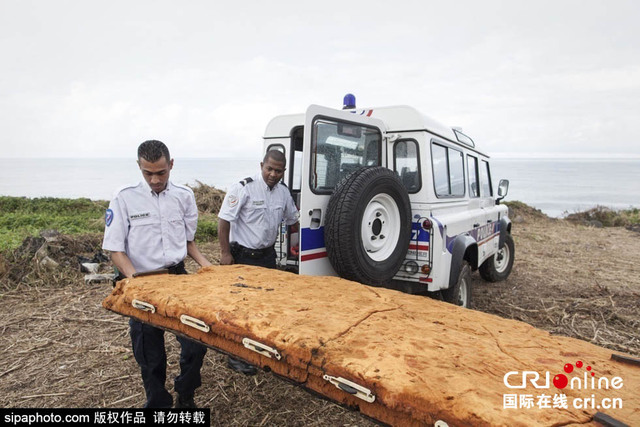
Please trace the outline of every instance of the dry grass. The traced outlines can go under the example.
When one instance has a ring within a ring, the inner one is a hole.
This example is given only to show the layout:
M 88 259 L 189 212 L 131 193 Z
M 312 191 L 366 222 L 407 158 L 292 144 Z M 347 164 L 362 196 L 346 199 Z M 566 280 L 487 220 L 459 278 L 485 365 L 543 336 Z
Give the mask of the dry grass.
M 137 365 L 131 352 L 126 318 L 103 310 L 100 302 L 111 290 L 110 284 L 84 286 L 75 255 L 91 256 L 99 246 L 99 238 L 88 236 L 80 241 L 69 239 L 50 245 L 50 256 L 67 267 L 53 272 L 38 268 L 32 259 L 40 241 L 26 242 L 19 255 L 5 261 L 0 288 L 0 407 L 141 407 L 145 400 Z M 516 261 L 513 274 L 506 282 L 489 284 L 474 275 L 476 309 L 524 321 L 557 334 L 572 336 L 640 356 L 638 333 L 640 320 L 640 234 L 620 228 L 596 229 L 548 218 L 536 211 L 515 208 L 511 218 L 521 217 L 513 226 L 516 248 Z M 300 388 L 269 373 L 261 372 L 255 377 L 246 377 L 227 369 L 225 356 L 209 350 L 202 370 L 203 385 L 198 391 L 195 402 L 211 409 L 213 425 L 257 426 L 292 425 L 328 426 L 375 425 L 371 420 L 306 392 Z M 173 337 L 167 333 L 169 379 L 177 375 L 179 346 Z M 220 258 L 216 243 L 202 246 L 203 251 L 214 264 Z M 188 269 L 195 272 L 195 265 L 189 261 Z
M 625 210 L 614 210 L 604 206 L 597 206 L 586 211 L 573 213 L 566 216 L 567 220 L 585 225 L 596 224 L 600 226 L 611 227 L 627 227 L 631 228 L 640 225 L 640 209 L 636 208 L 632 208 Z
M 88 252 L 85 245 L 64 238 L 65 242 L 52 247 L 70 246 L 50 256 L 68 267 L 55 273 L 38 267 L 32 258 L 44 240 L 28 240 L 9 269 L 14 277 L 9 284 L 9 274 L 3 274 L 0 298 L 0 346 L 3 350 L 0 360 L 0 407 L 140 407 L 146 402 L 138 367 L 131 350 L 127 319 L 103 309 L 100 302 L 112 291 L 109 284 L 85 286 L 74 254 L 89 256 L 100 246 L 97 238 Z M 242 426 L 310 425 L 372 426 L 376 424 L 357 413 L 310 394 L 294 384 L 262 371 L 252 378 L 227 369 L 226 356 L 209 349 L 202 369 L 203 385 L 197 392 L 196 404 L 211 408 L 212 425 Z M 171 334 L 166 334 L 168 362 L 168 388 L 172 389 L 171 381 L 179 372 L 179 345 Z M 210 260 L 219 262 L 218 244 L 207 244 L 200 247 Z M 191 261 L 186 264 L 190 272 L 196 271 L 196 265 Z M 72 255 L 70 248 L 79 250 Z
M 196 180 L 197 185 L 189 188 L 193 190 L 196 200 L 199 212 L 207 214 L 218 214 L 226 193 L 224 191 L 208 185 Z
M 597 228 L 574 224 L 565 220 L 551 219 L 528 207 L 515 208 L 510 216 L 519 222 L 512 224 L 516 247 L 515 268 L 506 282 L 492 284 L 477 280 L 475 284 L 475 307 L 480 310 L 523 321 L 554 333 L 578 338 L 613 349 L 640 355 L 640 338 L 637 331 L 640 327 L 640 315 L 637 309 L 640 305 L 640 234 L 621 228 Z

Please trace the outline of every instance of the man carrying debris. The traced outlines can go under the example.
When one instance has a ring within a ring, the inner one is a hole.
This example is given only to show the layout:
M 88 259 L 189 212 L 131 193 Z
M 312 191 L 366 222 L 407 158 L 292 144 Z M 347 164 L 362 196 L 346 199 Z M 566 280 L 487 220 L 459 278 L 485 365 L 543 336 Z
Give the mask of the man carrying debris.
M 170 274 L 187 274 L 184 265 L 184 259 L 188 254 L 202 267 L 212 265 L 200 252 L 194 241 L 198 215 L 194 194 L 190 188 L 173 184 L 169 179 L 173 161 L 165 144 L 154 139 L 142 143 L 138 148 L 138 164 L 144 178 L 139 184 L 122 188 L 116 194 L 106 211 L 103 249 L 111 251 L 111 260 L 120 272 L 119 280 L 136 274 L 168 268 Z M 147 399 L 145 408 L 171 408 L 174 399 L 165 387 L 166 375 L 166 354 L 164 344 L 164 330 L 130 319 L 130 331 L 134 356 L 140 367 Z M 181 373 L 175 378 L 174 387 L 178 394 L 176 408 L 195 408 L 194 397 L 195 389 L 201 385 L 200 371 L 207 348 L 186 338 L 176 337 L 181 345 L 180 365 Z
M 218 235 L 221 249 L 220 265 L 227 265 L 235 263 L 253 265 L 271 268 L 276 268 L 276 254 L 274 246 L 282 220 L 288 225 L 296 224 L 299 214 L 288 189 L 281 181 L 286 167 L 286 159 L 282 151 L 272 150 L 267 152 L 260 164 L 261 172 L 234 185 L 226 195 L 219 213 Z M 230 367 L 239 372 L 249 375 L 257 373 L 255 367 L 230 357 L 228 361 Z

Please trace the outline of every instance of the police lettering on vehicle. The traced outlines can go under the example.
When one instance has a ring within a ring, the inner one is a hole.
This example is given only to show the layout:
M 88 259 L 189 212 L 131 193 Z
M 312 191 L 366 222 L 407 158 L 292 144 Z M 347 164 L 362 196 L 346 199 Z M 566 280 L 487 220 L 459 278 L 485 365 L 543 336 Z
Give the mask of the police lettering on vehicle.
M 481 227 L 477 230 L 477 237 L 476 241 L 480 241 L 484 240 L 489 237 L 491 237 L 494 233 L 494 223 L 490 223 Z

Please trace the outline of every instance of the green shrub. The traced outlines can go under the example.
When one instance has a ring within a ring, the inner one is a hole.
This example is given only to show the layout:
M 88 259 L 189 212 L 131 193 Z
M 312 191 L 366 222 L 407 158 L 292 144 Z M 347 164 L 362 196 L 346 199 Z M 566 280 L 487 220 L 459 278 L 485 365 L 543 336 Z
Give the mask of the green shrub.
M 217 238 L 218 234 L 218 225 L 217 216 L 210 214 L 202 214 L 202 212 L 199 216 L 197 232 L 195 237 L 197 242 L 202 242 L 213 241 Z
M 12 250 L 20 246 L 24 239 L 30 236 L 38 236 L 42 230 L 56 230 L 62 234 L 72 235 L 90 233 L 104 233 L 104 214 L 110 202 L 105 201 L 93 201 L 85 198 L 77 199 L 43 198 L 33 198 L 0 196 L 0 251 Z M 217 216 L 210 213 L 200 213 L 196 237 L 197 241 L 214 241 L 217 237 Z
M 30 199 L 23 197 L 17 197 L 1 196 L 0 201 L 0 250 L 10 250 L 18 247 L 27 236 L 36 236 L 43 230 L 54 229 L 63 234 L 77 234 L 103 232 L 104 228 L 104 213 L 109 203 L 105 201 L 93 201 L 85 198 L 77 199 L 43 198 Z
M 632 208 L 625 210 L 614 210 L 604 206 L 597 206 L 586 211 L 569 214 L 566 218 L 567 219 L 574 222 L 589 223 L 591 221 L 599 221 L 604 227 L 622 227 L 640 223 L 640 210 L 637 208 Z

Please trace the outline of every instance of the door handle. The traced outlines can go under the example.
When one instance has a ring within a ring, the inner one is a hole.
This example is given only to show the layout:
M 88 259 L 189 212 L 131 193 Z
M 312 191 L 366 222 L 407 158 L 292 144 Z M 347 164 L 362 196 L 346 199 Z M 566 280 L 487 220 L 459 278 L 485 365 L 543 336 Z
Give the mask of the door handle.
M 313 209 L 309 211 L 309 215 L 311 216 L 310 223 L 310 229 L 319 229 L 321 224 L 321 219 L 322 213 L 321 209 Z

